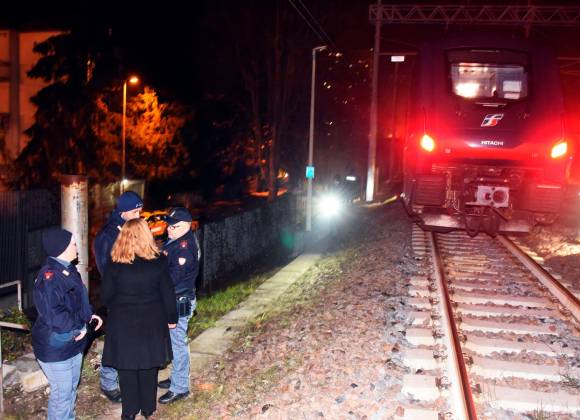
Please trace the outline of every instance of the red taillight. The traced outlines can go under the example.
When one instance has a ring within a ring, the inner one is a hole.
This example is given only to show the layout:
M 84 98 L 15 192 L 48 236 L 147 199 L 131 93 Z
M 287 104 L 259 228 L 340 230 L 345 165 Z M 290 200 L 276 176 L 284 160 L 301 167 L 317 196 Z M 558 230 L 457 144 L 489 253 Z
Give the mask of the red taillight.
M 561 141 L 552 147 L 551 152 L 550 154 L 551 158 L 556 159 L 561 157 L 567 154 L 568 150 L 568 145 L 566 141 Z
M 421 139 L 420 144 L 422 149 L 428 152 L 432 152 L 435 148 L 435 142 L 432 137 L 425 133 Z

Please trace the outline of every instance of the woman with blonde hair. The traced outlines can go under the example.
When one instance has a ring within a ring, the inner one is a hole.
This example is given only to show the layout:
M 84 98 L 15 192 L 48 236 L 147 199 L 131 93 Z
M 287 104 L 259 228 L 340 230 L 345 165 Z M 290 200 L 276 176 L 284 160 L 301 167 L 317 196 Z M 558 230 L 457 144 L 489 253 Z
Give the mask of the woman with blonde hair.
M 175 328 L 178 319 L 176 309 L 174 289 L 169 273 L 166 257 L 161 254 L 145 221 L 139 218 L 127 221 L 122 228 L 111 252 L 111 263 L 107 265 L 103 277 L 101 300 L 108 309 L 108 322 L 102 361 L 103 365 L 118 369 L 122 403 L 122 419 L 134 419 L 139 412 L 148 419 L 156 409 L 157 374 L 159 367 L 167 365 L 173 358 L 169 333 L 169 328 Z

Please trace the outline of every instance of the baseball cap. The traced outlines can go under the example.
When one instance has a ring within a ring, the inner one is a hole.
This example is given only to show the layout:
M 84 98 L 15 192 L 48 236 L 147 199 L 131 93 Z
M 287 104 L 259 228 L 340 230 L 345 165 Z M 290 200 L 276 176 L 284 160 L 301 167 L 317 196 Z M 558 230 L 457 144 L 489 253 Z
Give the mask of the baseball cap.
M 170 210 L 169 215 L 166 220 L 169 225 L 173 225 L 179 222 L 192 222 L 192 217 L 190 213 L 186 208 L 182 207 L 175 207 Z
M 117 202 L 117 209 L 120 213 L 130 211 L 143 207 L 143 202 L 140 196 L 136 193 L 132 191 L 127 191 L 120 195 Z

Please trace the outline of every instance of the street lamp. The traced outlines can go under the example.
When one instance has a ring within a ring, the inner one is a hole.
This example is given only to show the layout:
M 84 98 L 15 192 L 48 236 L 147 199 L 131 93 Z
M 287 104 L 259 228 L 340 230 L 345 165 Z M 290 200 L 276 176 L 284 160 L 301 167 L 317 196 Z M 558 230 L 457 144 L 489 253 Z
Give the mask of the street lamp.
M 124 184 L 126 181 L 126 113 L 127 91 L 127 82 L 133 85 L 139 83 L 139 79 L 135 76 L 132 76 L 124 80 L 123 87 L 122 117 L 122 161 L 121 188 L 124 189 Z
M 316 53 L 327 49 L 327 45 L 314 47 L 312 50 L 312 65 L 311 88 L 310 117 L 309 138 L 308 161 L 308 165 L 311 169 L 313 166 L 314 119 L 315 97 L 315 87 L 316 65 Z M 312 201 L 313 173 L 307 175 L 307 203 L 306 226 L 306 231 L 311 231 L 312 227 Z

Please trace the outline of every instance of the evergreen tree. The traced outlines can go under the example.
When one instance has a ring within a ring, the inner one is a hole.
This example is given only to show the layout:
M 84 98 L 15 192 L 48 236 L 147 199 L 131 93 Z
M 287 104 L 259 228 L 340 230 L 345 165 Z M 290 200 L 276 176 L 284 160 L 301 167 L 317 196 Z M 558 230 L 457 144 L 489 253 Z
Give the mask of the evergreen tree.
M 37 107 L 34 124 L 26 132 L 31 138 L 17 162 L 18 171 L 13 181 L 13 187 L 22 188 L 56 185 L 60 174 L 83 174 L 98 182 L 111 182 L 119 180 L 121 169 L 122 82 L 114 70 L 120 68 L 115 51 L 109 39 L 89 32 L 73 31 L 52 37 L 34 48 L 42 56 L 29 72 L 29 77 L 44 79 L 48 84 L 31 99 Z M 144 92 L 127 100 L 126 134 L 128 150 L 126 163 L 129 177 L 150 180 L 158 178 L 163 179 L 182 173 L 188 165 L 188 154 L 180 130 L 190 115 L 178 104 L 161 103 L 153 89 L 146 87 Z
M 18 173 L 14 182 L 16 187 L 46 186 L 56 183 L 60 174 L 66 173 L 79 174 L 95 173 L 101 178 L 111 178 L 107 171 L 108 166 L 100 163 L 96 157 L 101 144 L 93 129 L 93 123 L 98 111 L 96 103 L 106 85 L 113 77 L 110 70 L 118 68 L 112 46 L 106 36 L 102 36 L 86 31 L 76 30 L 54 36 L 35 46 L 34 50 L 42 56 L 27 74 L 33 78 L 39 78 L 49 84 L 30 99 L 37 107 L 34 124 L 25 131 L 30 140 L 17 161 Z

